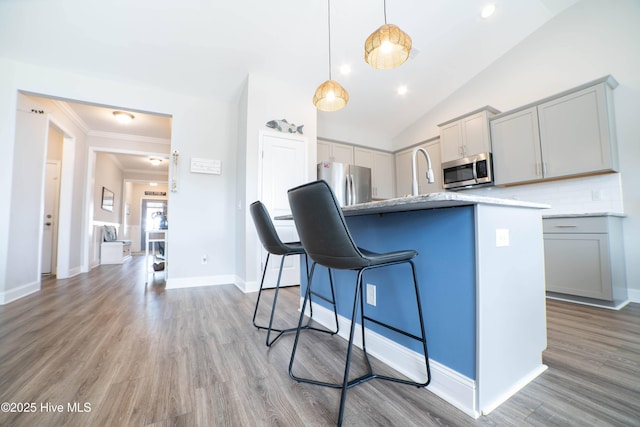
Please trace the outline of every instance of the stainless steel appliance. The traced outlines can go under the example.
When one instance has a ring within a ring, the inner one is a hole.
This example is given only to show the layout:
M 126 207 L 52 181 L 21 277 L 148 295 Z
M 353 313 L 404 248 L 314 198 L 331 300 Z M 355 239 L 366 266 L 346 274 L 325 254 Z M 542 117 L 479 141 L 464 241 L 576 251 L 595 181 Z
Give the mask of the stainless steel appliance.
M 317 165 L 317 178 L 324 180 L 328 183 L 334 192 L 341 206 L 346 206 L 371 201 L 371 168 L 335 162 L 322 162 Z
M 448 189 L 452 189 L 469 188 L 482 186 L 493 185 L 493 174 L 491 153 L 483 153 L 443 163 L 442 165 L 443 181 L 443 188 Z

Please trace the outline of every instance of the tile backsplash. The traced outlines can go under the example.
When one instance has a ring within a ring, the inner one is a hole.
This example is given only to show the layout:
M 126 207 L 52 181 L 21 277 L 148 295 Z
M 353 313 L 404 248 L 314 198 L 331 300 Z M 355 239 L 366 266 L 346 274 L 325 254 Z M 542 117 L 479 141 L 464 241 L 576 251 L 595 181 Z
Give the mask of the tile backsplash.
M 624 214 L 621 181 L 619 172 L 599 175 L 508 187 L 490 187 L 467 190 L 463 193 L 543 203 L 551 205 L 550 209 L 544 212 L 544 215 L 567 214 L 598 213 L 606 212 Z

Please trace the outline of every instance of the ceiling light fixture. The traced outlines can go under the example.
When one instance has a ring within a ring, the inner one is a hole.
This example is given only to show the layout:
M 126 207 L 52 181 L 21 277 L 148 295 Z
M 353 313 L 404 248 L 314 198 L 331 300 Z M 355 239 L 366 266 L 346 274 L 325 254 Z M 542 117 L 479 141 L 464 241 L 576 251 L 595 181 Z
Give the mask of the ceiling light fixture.
M 397 67 L 402 64 L 408 59 L 412 44 L 411 37 L 394 24 L 387 24 L 386 7 L 386 0 L 384 0 L 384 24 L 371 34 L 365 41 L 365 51 L 364 58 L 366 62 L 374 68 L 379 69 L 391 69 Z
M 126 112 L 120 111 L 114 111 L 113 114 L 117 121 L 124 124 L 128 124 L 129 123 L 134 119 L 134 115 Z
M 313 104 L 320 110 L 329 112 L 339 110 L 346 106 L 349 99 L 348 92 L 337 82 L 331 79 L 331 23 L 330 0 L 328 0 L 328 29 L 329 41 L 328 45 L 329 59 L 329 79 L 320 85 L 316 90 L 313 99 Z
M 159 166 L 161 164 L 162 160 L 163 159 L 157 158 L 150 158 L 149 160 L 153 166 Z
M 407 94 L 408 90 L 408 88 L 406 85 L 402 85 L 398 87 L 397 90 L 398 95 L 403 95 Z
M 340 73 L 343 75 L 347 75 L 351 73 L 351 69 L 350 65 L 346 64 L 345 64 L 340 67 Z
M 480 15 L 482 19 L 486 19 L 493 15 L 493 12 L 494 14 L 496 8 L 495 4 L 491 3 L 490 4 L 486 4 L 482 9 Z

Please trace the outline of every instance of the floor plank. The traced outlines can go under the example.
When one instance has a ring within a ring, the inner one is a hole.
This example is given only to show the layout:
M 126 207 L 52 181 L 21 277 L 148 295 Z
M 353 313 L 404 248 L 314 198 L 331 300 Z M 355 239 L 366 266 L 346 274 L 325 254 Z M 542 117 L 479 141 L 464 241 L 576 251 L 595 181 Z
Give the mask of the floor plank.
M 0 402 L 36 403 L 35 413 L 0 412 L 0 426 L 265 426 L 328 426 L 336 423 L 340 391 L 295 382 L 286 374 L 293 337 L 286 334 L 269 350 L 264 344 L 265 332 L 256 330 L 251 323 L 256 294 L 243 294 L 234 285 L 173 290 L 163 289 L 162 273 L 146 274 L 141 256 L 121 266 L 100 266 L 87 273 L 66 280 L 44 279 L 42 291 L 0 307 Z M 379 381 L 369 382 L 349 390 L 344 424 L 358 426 L 568 426 L 640 426 L 640 304 L 631 304 L 618 312 L 548 299 L 548 348 L 543 355 L 548 370 L 492 413 L 474 420 L 426 390 Z M 309 375 L 340 380 L 345 341 L 328 335 L 306 332 L 305 336 L 324 351 L 314 356 L 301 357 L 298 369 Z M 279 326 L 294 325 L 297 319 L 298 288 L 283 289 L 276 321 Z M 61 413 L 44 410 L 48 404 L 65 406 Z M 375 369 L 393 375 L 389 368 L 374 360 Z M 80 413 L 68 410 L 68 404 L 90 409 Z M 260 311 L 259 321 L 267 322 L 267 310 Z M 364 367 L 355 357 L 354 372 Z M 266 295 L 264 308 L 268 308 L 271 296 Z

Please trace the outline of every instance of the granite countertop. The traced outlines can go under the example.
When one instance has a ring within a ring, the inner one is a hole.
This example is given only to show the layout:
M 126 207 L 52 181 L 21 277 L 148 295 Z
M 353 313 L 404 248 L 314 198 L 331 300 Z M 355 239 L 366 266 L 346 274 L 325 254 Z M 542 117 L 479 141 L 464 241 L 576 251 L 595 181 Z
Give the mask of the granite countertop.
M 506 206 L 539 209 L 546 209 L 550 207 L 549 205 L 515 200 L 472 195 L 467 195 L 454 192 L 440 192 L 421 195 L 404 197 L 365 203 L 343 207 L 344 216 L 368 214 L 416 210 L 433 209 L 464 206 L 479 204 L 497 205 Z
M 569 218 L 590 217 L 602 217 L 606 216 L 619 217 L 626 217 L 626 215 L 621 213 L 605 212 L 597 212 L 595 213 L 579 213 L 557 214 L 543 215 L 543 219 L 560 218 Z
M 504 206 L 534 209 L 547 209 L 551 207 L 546 204 L 527 202 L 518 200 L 497 198 L 473 195 L 466 195 L 454 192 L 440 192 L 414 196 L 409 196 L 391 199 L 370 202 L 347 206 L 342 208 L 344 216 L 350 216 L 420 210 L 467 206 L 479 204 Z M 292 219 L 292 215 L 284 215 L 273 218 L 277 220 L 288 220 Z

